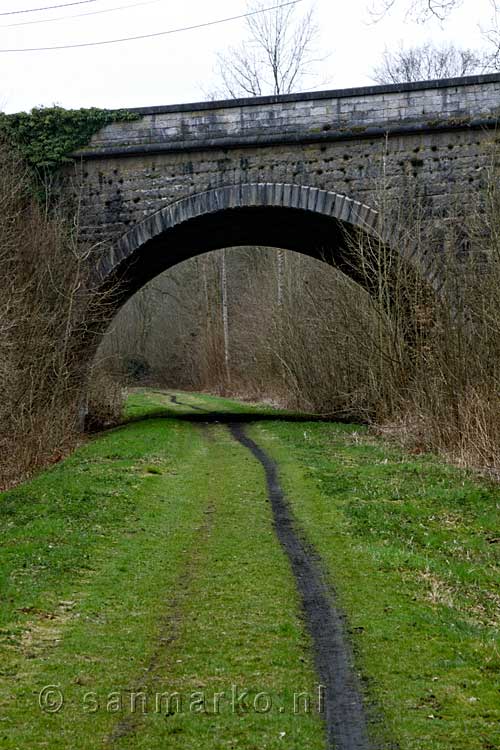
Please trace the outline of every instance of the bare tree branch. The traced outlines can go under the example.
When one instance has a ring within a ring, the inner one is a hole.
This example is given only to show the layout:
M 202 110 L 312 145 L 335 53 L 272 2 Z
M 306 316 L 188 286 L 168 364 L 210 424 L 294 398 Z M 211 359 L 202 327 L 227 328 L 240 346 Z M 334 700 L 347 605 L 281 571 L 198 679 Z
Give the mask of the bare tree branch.
M 484 52 L 467 49 L 460 49 L 451 44 L 443 47 L 438 47 L 429 42 L 421 46 L 406 48 L 400 46 L 396 51 L 385 50 L 380 64 L 373 69 L 372 79 L 381 84 L 396 83 L 458 77 L 468 75 L 485 72 L 491 68 L 491 56 Z
M 462 6 L 464 0 L 372 0 L 372 5 L 369 11 L 374 23 L 380 21 L 397 8 L 406 8 L 406 19 L 415 20 L 419 23 L 424 23 L 433 19 L 443 22 L 450 16 L 452 12 Z M 499 24 L 500 0 L 489 0 L 491 11 L 491 18 L 485 23 L 481 17 L 479 27 L 486 43 L 484 51 L 480 52 L 469 50 L 464 50 L 465 53 L 472 53 L 473 57 L 478 58 L 479 62 L 474 72 L 489 72 L 498 70 L 500 66 L 500 31 Z M 455 59 L 454 69 L 460 69 L 459 61 Z M 461 73 L 464 75 L 470 72 L 471 64 L 469 60 L 467 66 L 467 73 Z M 473 6 L 474 0 L 465 0 L 468 4 Z M 452 44 L 451 47 L 444 49 L 454 49 Z M 445 77 L 437 75 L 433 77 Z
M 443 22 L 450 14 L 454 10 L 462 5 L 463 0 L 410 0 L 410 2 L 405 3 L 407 7 L 407 17 L 412 18 L 422 23 L 434 17 Z M 397 6 L 401 4 L 398 0 L 374 0 L 370 12 L 372 18 L 376 21 L 380 20 L 393 10 Z
M 298 90 L 313 73 L 315 65 L 321 61 L 313 54 L 318 35 L 318 28 L 315 22 L 312 8 L 302 17 L 297 16 L 295 6 L 280 7 L 272 11 L 264 12 L 266 5 L 262 0 L 248 0 L 248 8 L 250 12 L 264 11 L 246 18 L 246 23 L 248 36 L 241 45 L 230 47 L 226 53 L 219 53 L 217 57 L 217 70 L 221 83 L 217 94 L 234 98 L 241 96 L 258 96 L 268 94 L 280 95 Z

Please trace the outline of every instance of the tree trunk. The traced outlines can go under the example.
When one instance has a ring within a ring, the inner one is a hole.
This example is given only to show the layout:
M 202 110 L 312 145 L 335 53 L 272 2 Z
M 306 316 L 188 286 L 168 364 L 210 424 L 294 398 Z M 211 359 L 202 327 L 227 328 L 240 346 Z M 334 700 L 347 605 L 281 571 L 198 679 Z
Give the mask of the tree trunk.
M 227 288 L 226 249 L 222 250 L 221 265 L 221 287 L 222 309 L 223 332 L 224 342 L 224 361 L 227 385 L 231 383 L 230 366 L 229 333 L 228 299 Z

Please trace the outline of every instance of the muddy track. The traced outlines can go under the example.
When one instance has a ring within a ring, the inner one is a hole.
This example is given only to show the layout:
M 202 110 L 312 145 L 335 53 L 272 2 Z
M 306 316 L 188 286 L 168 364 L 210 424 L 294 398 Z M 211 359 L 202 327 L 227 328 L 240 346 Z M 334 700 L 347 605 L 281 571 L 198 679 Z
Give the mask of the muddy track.
M 172 404 L 181 406 L 185 406 L 198 411 L 204 412 L 207 411 L 203 408 L 192 404 L 188 404 L 183 402 L 178 401 L 177 396 L 173 395 L 169 397 Z
M 325 715 L 328 749 L 343 750 L 369 750 L 370 744 L 368 739 L 365 715 L 358 678 L 353 663 L 352 653 L 346 640 L 344 618 L 336 606 L 333 590 L 326 582 L 318 555 L 298 535 L 294 527 L 292 514 L 279 482 L 277 465 L 257 444 L 246 435 L 242 424 L 234 422 L 228 426 L 234 438 L 249 451 L 262 465 L 265 471 L 268 493 L 274 517 L 274 527 L 278 538 L 288 557 L 301 597 L 305 620 L 314 645 L 316 669 L 321 683 L 325 688 Z
M 321 684 L 324 688 L 324 710 L 328 750 L 372 750 L 368 737 L 366 720 L 361 691 L 352 653 L 345 634 L 346 629 L 343 615 L 335 603 L 335 593 L 326 581 L 319 555 L 297 534 L 291 510 L 280 485 L 277 465 L 245 432 L 243 423 L 247 421 L 259 421 L 251 414 L 238 415 L 239 421 L 235 421 L 234 414 L 213 414 L 200 407 L 180 402 L 174 394 L 170 399 L 171 403 L 205 413 L 198 420 L 197 415 L 183 415 L 179 417 L 195 422 L 201 422 L 200 427 L 208 427 L 209 423 L 225 422 L 234 438 L 260 462 L 265 472 L 268 495 L 273 513 L 275 533 L 289 560 L 301 598 L 305 622 L 313 643 L 316 671 Z M 164 622 L 158 646 L 145 670 L 141 683 L 154 682 L 159 664 L 172 642 L 177 638 L 182 609 L 181 598 L 174 602 L 173 611 Z M 107 738 L 107 746 L 112 746 L 122 737 L 138 732 L 141 722 L 136 719 L 119 722 Z M 203 538 L 209 532 L 211 508 L 200 532 Z M 190 578 L 193 574 L 193 565 L 188 565 Z M 183 595 L 187 594 L 185 577 Z

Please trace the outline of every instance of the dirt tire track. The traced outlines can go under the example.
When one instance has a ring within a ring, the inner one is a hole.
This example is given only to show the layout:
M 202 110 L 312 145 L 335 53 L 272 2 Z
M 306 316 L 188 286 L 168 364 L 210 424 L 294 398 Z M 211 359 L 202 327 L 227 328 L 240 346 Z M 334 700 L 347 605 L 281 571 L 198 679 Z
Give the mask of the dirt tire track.
M 300 538 L 295 529 L 292 514 L 279 481 L 277 465 L 257 444 L 246 435 L 242 424 L 236 422 L 229 425 L 230 432 L 236 440 L 251 452 L 264 468 L 269 498 L 273 512 L 276 535 L 288 557 L 301 597 L 305 620 L 314 645 L 316 669 L 321 682 L 325 687 L 325 715 L 328 750 L 370 750 L 364 706 L 358 678 L 354 665 L 352 652 L 345 636 L 345 624 L 343 615 L 335 605 L 335 594 L 325 580 L 320 559 L 316 552 Z

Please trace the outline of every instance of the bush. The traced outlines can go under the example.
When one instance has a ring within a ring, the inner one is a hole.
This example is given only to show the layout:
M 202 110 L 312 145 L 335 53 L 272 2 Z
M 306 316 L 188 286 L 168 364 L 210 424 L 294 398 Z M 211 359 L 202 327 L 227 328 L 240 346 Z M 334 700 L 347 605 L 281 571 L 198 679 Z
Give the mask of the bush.
M 31 472 L 45 463 L 58 459 L 74 441 L 78 433 L 82 417 L 82 394 L 87 374 L 86 358 L 93 345 L 89 321 L 96 321 L 104 311 L 105 302 L 91 287 L 90 249 L 77 244 L 75 222 L 68 221 L 54 208 L 50 214 L 34 196 L 31 174 L 11 148 L 0 144 L 0 274 L 2 289 L 0 300 L 0 481 L 2 486 Z

